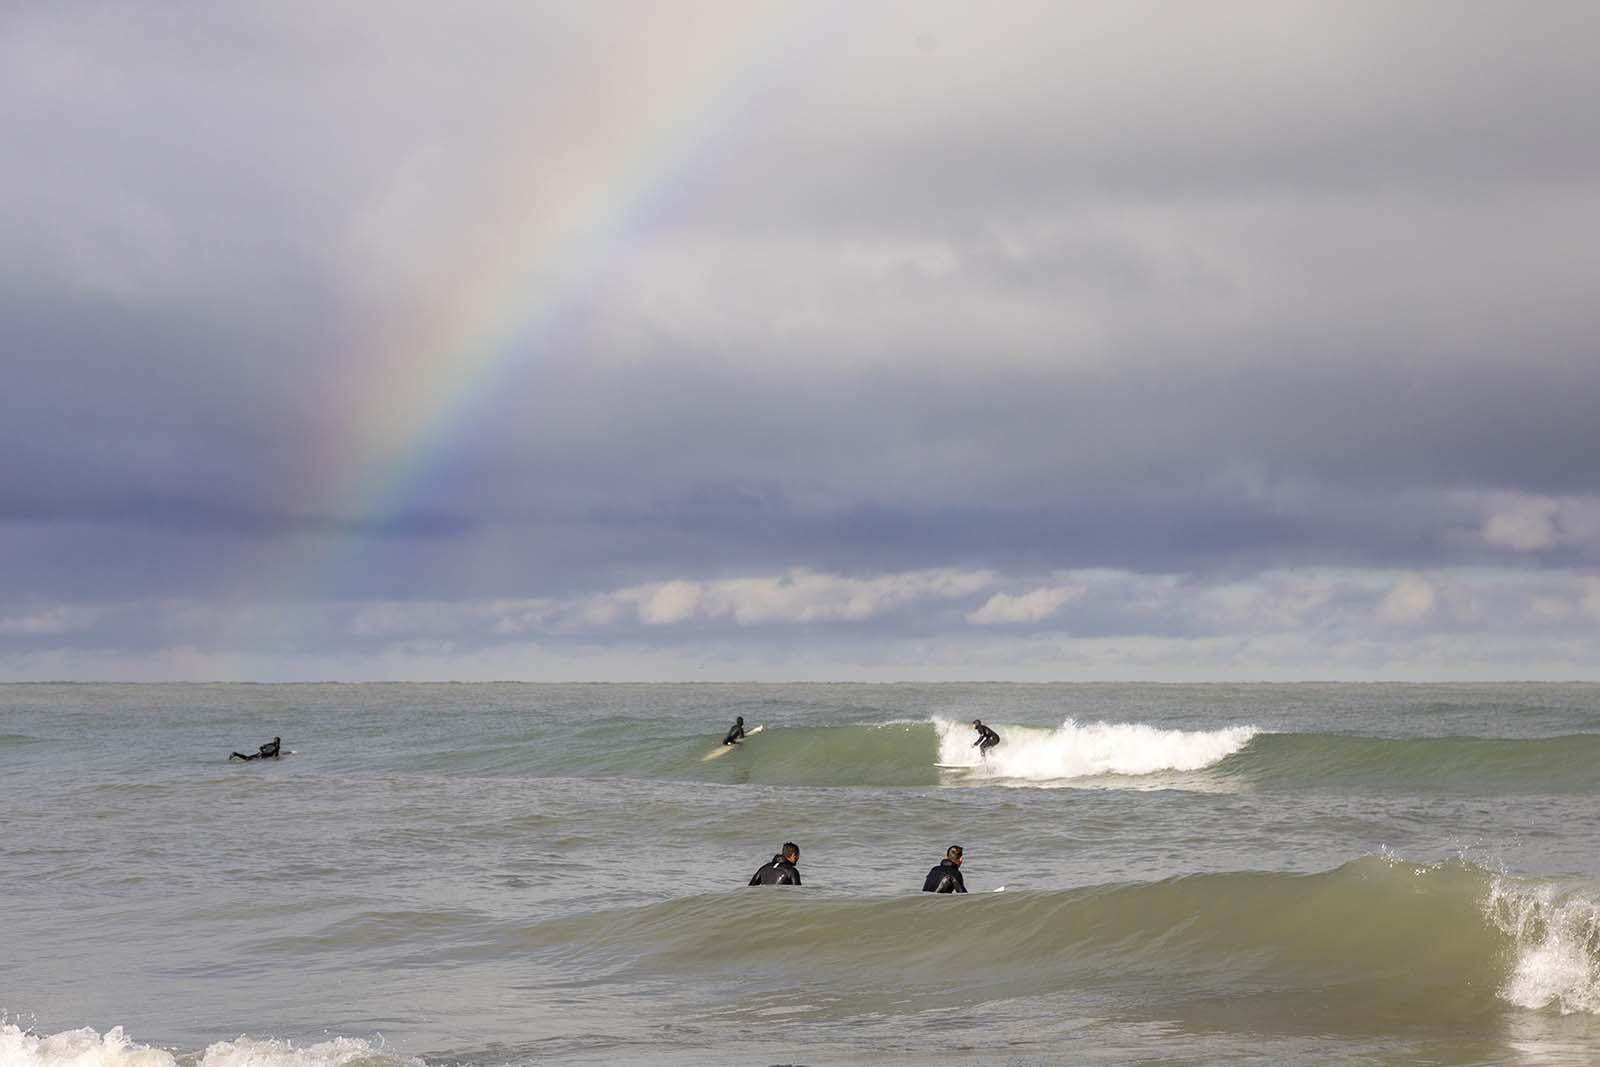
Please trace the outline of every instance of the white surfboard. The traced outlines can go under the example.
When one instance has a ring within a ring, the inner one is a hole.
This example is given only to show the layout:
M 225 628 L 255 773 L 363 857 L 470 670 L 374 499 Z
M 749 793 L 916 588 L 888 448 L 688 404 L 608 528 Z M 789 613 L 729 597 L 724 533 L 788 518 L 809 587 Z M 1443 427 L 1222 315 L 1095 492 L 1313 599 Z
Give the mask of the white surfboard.
M 977 765 L 965 764 L 941 763 L 937 763 L 933 766 L 940 769 L 962 769 L 964 770 L 977 769 Z
M 722 744 L 702 757 L 702 761 L 709 761 L 721 757 L 734 750 L 740 742 L 733 744 Z M 746 732 L 745 737 L 747 739 L 759 733 L 764 729 L 764 725 L 758 725 Z

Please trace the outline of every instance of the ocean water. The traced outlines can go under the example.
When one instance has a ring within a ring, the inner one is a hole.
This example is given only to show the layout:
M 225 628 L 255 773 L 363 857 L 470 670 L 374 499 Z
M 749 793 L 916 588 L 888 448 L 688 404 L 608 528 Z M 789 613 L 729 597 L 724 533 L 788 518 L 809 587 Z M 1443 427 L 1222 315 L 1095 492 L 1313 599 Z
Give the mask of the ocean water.
M 1584 1064 L 1600 1062 L 1600 685 L 1248 685 L 554 686 L 512 685 L 0 686 L 0 1066 L 81 1067 L 584 1064 Z M 802 846 L 803 888 L 748 889 L 749 875 L 790 838 Z M 922 876 L 952 842 L 965 847 L 968 896 L 920 895 Z M 722 759 L 705 761 L 736 714 L 765 731 Z M 279 761 L 227 762 L 276 735 L 292 753 Z M 1005 738 L 986 761 L 970 748 L 976 716 Z

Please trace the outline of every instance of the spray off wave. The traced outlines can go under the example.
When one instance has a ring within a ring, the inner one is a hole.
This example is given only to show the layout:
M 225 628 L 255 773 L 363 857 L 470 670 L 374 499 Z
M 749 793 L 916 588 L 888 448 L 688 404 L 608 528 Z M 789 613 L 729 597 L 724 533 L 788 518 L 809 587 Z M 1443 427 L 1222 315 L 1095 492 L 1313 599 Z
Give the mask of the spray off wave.
M 973 743 L 972 725 L 935 719 L 939 764 L 967 768 L 984 777 L 1031 782 L 1046 782 L 1109 776 L 1143 776 L 1167 772 L 1201 771 L 1244 749 L 1259 732 L 1253 725 L 1230 726 L 1207 732 L 1157 728 L 1146 724 L 1094 722 L 1082 725 L 1069 717 L 1056 729 L 1017 726 L 999 727 L 1003 742 L 981 758 Z

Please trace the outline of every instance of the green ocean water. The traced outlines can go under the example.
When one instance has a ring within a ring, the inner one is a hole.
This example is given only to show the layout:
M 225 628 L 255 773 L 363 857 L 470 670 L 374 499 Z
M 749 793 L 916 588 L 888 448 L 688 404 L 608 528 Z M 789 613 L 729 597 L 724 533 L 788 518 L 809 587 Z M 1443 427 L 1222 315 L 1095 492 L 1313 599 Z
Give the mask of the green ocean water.
M 144 1067 L 169 1064 L 902 1063 L 1591 1063 L 1600 1051 L 1600 686 L 1212 686 L 917 686 L 0 686 L 0 1065 Z M 743 883 L 787 839 L 802 844 L 802 889 L 747 889 Z M 921 877 L 951 842 L 966 848 L 966 897 L 922 896 Z M 764 731 L 723 758 L 705 761 L 736 714 Z M 276 734 L 294 754 L 268 763 L 227 762 Z M 970 747 L 975 716 L 1005 738 L 985 760 Z

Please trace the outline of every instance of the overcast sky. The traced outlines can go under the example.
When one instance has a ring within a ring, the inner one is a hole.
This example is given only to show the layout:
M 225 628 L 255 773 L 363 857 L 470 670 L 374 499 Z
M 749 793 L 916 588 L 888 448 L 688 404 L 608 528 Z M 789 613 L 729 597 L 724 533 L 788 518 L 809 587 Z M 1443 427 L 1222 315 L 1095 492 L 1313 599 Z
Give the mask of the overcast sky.
M 0 679 L 1599 679 L 1600 669 L 1600 8 L 1586 2 L 866 3 L 18 3 L 0 9 Z

